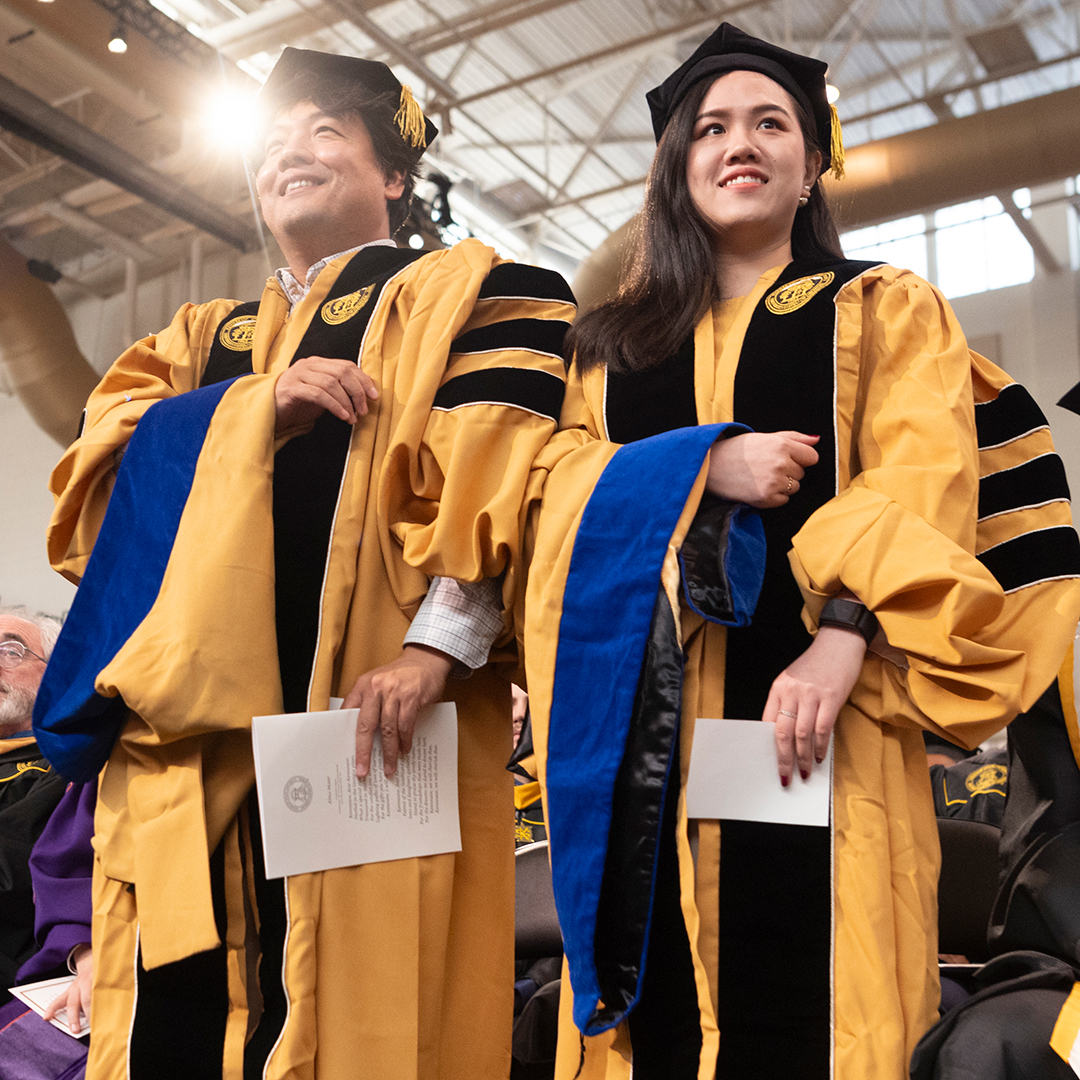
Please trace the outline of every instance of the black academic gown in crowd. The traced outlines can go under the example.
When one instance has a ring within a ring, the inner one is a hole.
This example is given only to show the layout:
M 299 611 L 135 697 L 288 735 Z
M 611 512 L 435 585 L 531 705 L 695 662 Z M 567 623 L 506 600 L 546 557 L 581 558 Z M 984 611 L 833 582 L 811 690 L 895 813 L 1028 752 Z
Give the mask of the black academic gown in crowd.
M 35 950 L 33 893 L 29 864 L 30 851 L 65 790 L 65 782 L 42 756 L 35 740 L 29 735 L 0 740 L 0 1005 L 11 999 L 8 989 L 15 981 L 15 973 Z

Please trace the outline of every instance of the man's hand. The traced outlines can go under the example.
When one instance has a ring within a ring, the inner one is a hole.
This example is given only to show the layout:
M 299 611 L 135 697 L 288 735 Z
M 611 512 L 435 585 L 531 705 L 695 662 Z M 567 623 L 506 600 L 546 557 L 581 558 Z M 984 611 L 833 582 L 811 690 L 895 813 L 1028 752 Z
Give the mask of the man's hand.
M 783 506 L 798 489 L 805 470 L 818 462 L 818 454 L 814 447 L 820 437 L 792 431 L 773 433 L 750 433 L 719 440 L 711 447 L 706 487 L 712 493 L 733 502 L 741 502 L 760 509 Z
M 410 751 L 418 712 L 423 708 L 440 700 L 444 692 L 446 680 L 455 662 L 450 656 L 426 646 L 405 645 L 399 658 L 360 677 L 344 700 L 343 709 L 359 708 L 356 735 L 356 775 L 362 779 L 369 773 L 372 747 L 376 733 L 380 734 L 385 776 L 393 777 L 399 756 Z
M 75 949 L 74 962 L 76 970 L 76 978 L 69 986 L 66 991 L 58 996 L 50 1003 L 42 1017 L 47 1021 L 53 1019 L 59 1010 L 66 1009 L 69 1026 L 73 1034 L 78 1035 L 81 1029 L 80 1012 L 85 1016 L 88 1025 L 90 1021 L 91 994 L 93 971 L 93 953 L 90 944 L 82 944 Z
M 379 392 L 373 381 L 355 362 L 313 356 L 296 361 L 279 377 L 275 390 L 276 414 L 275 434 L 279 436 L 312 423 L 325 411 L 351 424 L 368 412 L 368 401 L 379 398 Z

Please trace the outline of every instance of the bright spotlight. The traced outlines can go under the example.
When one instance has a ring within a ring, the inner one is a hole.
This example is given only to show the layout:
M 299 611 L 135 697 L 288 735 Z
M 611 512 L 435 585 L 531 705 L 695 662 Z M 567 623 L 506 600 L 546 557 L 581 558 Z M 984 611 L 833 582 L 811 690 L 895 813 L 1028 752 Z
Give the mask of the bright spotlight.
M 826 86 L 826 92 L 828 103 L 833 105 L 837 101 L 840 95 L 840 90 L 834 85 L 827 83 Z
M 257 115 L 253 94 L 244 92 L 232 87 L 224 87 L 205 101 L 200 120 L 208 139 L 218 146 L 243 148 L 249 143 L 256 124 Z
M 115 54 L 122 54 L 126 52 L 128 48 L 124 29 L 122 23 L 118 23 L 110 38 L 107 46 L 109 51 Z
M 408 238 L 408 243 L 411 249 L 421 249 L 424 245 L 424 237 L 418 232 L 413 232 Z

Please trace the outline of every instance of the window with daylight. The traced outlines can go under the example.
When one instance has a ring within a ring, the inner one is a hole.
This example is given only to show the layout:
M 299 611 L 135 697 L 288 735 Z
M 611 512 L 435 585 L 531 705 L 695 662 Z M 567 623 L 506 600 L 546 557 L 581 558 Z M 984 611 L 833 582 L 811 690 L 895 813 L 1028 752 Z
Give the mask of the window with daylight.
M 1034 277 L 1035 259 L 1032 249 L 997 197 L 988 197 L 940 209 L 931 215 L 915 215 L 841 234 L 841 243 L 848 258 L 863 260 L 880 260 L 923 276 L 938 286 L 947 297 L 952 298 L 1028 282 Z M 1020 189 L 1013 193 L 1013 200 L 1025 218 L 1031 217 L 1029 189 Z
M 947 297 L 951 298 L 1028 282 L 1034 277 L 1035 260 L 1032 249 L 995 196 L 937 210 L 934 216 L 938 286 Z M 1015 203 L 1023 208 L 1025 217 L 1030 217 L 1030 191 L 1022 189 L 1013 194 Z
M 842 246 L 848 258 L 859 260 L 881 261 L 913 272 L 923 277 L 928 277 L 926 218 L 921 214 L 844 233 L 841 237 Z

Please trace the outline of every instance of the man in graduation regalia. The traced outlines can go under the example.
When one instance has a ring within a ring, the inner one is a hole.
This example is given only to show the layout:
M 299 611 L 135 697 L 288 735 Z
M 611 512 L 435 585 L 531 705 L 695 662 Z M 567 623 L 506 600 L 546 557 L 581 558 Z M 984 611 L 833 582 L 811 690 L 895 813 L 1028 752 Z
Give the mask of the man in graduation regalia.
M 287 48 L 260 95 L 270 121 L 257 182 L 264 218 L 288 259 L 255 305 L 226 300 L 182 307 L 168 328 L 125 351 L 90 398 L 83 432 L 53 473 L 57 504 L 48 539 L 53 565 L 81 586 L 36 718 L 52 760 L 73 780 L 101 775 L 95 820 L 93 1041 L 88 1077 L 119 1077 L 496 1078 L 509 1070 L 513 939 L 510 686 L 485 667 L 491 642 L 508 633 L 518 578 L 519 522 L 540 481 L 533 459 L 555 427 L 565 387 L 560 343 L 573 313 L 572 295 L 558 274 L 505 262 L 475 239 L 429 255 L 397 248 L 390 237 L 406 216 L 417 162 L 436 131 L 385 64 Z M 251 716 L 327 708 L 332 695 L 358 707 L 357 773 L 364 775 L 377 736 L 388 773 L 409 747 L 417 709 L 440 698 L 458 703 L 462 852 L 265 881 L 252 785 Z M 446 681 L 455 664 L 472 678 Z

